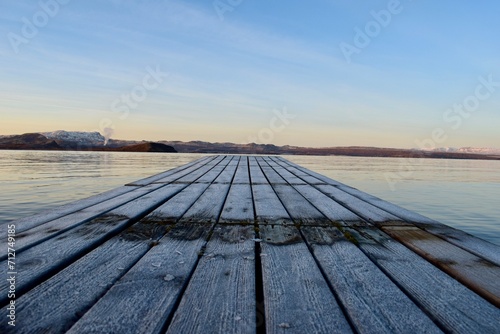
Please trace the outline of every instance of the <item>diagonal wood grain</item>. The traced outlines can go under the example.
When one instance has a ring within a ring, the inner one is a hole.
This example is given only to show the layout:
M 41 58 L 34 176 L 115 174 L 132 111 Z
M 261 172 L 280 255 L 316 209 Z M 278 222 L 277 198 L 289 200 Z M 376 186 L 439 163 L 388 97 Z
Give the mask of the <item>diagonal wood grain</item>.
M 383 231 L 409 248 L 483 297 L 489 301 L 495 306 L 500 307 L 500 267 L 462 249 L 416 227 L 398 226 L 387 226 L 382 228 Z
M 358 333 L 441 333 L 440 329 L 381 271 L 375 266 L 373 262 L 352 243 L 346 240 L 343 235 L 337 228 L 301 227 L 302 231 L 306 241 L 311 247 L 315 256 L 328 278 L 330 283 L 339 297 Z
M 460 333 L 494 333 L 498 331 L 498 323 L 490 320 L 500 318 L 500 310 L 439 269 L 381 231 L 375 228 L 360 228 L 354 229 L 346 228 L 356 238 L 362 251 L 370 257 L 384 272 L 393 281 L 439 324 L 441 328 L 449 332 Z

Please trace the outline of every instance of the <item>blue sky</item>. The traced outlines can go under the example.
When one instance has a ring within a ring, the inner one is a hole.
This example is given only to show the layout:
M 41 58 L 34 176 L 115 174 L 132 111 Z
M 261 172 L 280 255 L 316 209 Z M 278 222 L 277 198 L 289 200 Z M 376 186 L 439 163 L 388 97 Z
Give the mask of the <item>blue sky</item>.
M 306 1 L 218 0 L 189 1 L 167 0 L 117 0 L 83 1 L 69 0 L 15 1 L 0 0 L 0 92 L 1 134 L 64 130 L 112 132 L 112 138 L 158 140 L 197 140 L 244 143 L 253 142 L 323 147 L 355 145 L 411 148 L 421 146 L 455 146 L 500 147 L 500 82 L 499 3 L 486 0 L 479 5 L 468 1 L 367 1 L 329 0 Z M 151 76 L 155 71 L 159 80 Z

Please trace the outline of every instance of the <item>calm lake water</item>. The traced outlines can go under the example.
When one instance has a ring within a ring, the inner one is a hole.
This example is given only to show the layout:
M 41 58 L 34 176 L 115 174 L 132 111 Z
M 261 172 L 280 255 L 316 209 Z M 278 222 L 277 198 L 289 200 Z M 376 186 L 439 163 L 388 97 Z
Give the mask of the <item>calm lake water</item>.
M 487 240 L 500 245 L 500 161 L 422 159 L 411 161 L 410 165 L 407 159 L 387 158 L 284 156 L 289 160 L 351 186 Z M 125 184 L 187 163 L 205 155 L 199 154 L 163 154 L 108 152 L 54 152 L 32 151 L 0 151 L 0 224 L 105 191 Z

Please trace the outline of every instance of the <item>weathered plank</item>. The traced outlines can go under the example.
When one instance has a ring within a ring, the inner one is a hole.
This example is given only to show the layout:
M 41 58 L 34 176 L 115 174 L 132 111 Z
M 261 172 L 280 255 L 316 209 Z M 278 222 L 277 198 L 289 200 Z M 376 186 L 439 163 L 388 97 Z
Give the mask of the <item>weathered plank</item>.
M 150 233 L 155 230 L 149 227 L 137 233 L 134 225 L 125 232 L 113 238 L 46 281 L 40 284 L 16 300 L 16 315 L 18 320 L 15 329 L 15 333 L 54 332 L 63 332 L 69 329 L 78 319 L 89 308 L 138 260 L 149 250 L 151 242 Z M 0 324 L 0 332 L 7 333 L 9 329 L 3 320 Z
M 261 158 L 257 158 L 258 163 L 259 163 L 261 168 L 269 183 L 275 185 L 287 185 L 288 187 L 288 184 L 285 179 L 284 179 L 271 167 Z
M 306 242 L 310 245 L 317 260 L 347 312 L 358 333 L 440 333 L 441 331 L 405 294 L 352 243 L 348 241 L 337 228 L 301 227 Z
M 268 182 L 261 169 L 255 157 L 249 157 L 250 177 L 252 185 L 264 184 L 268 184 Z
M 219 221 L 219 223 L 253 223 L 254 215 L 252 195 L 250 183 L 248 163 L 247 157 L 242 157 L 239 162 L 237 169 L 221 214 Z
M 343 183 L 337 181 L 327 177 L 321 174 L 305 168 L 281 157 L 276 157 L 275 160 L 277 162 L 281 161 L 282 163 L 295 168 L 307 174 L 312 176 L 321 182 L 318 183 L 323 183 L 337 186 L 344 185 Z
M 347 333 L 352 332 L 351 328 L 327 283 L 322 275 L 306 245 L 303 241 L 297 229 L 293 226 L 268 225 L 260 227 L 262 275 L 266 317 L 266 333 Z
M 329 197 L 340 203 L 344 206 L 369 222 L 373 224 L 391 222 L 396 222 L 399 224 L 405 223 L 399 218 L 366 202 L 359 199 L 338 189 L 337 187 L 327 184 L 324 185 L 315 185 L 316 188 Z
M 256 214 L 257 222 L 260 224 L 276 224 L 281 225 L 292 224 L 292 223 L 286 210 L 283 206 L 280 200 L 272 188 L 270 184 L 258 184 L 252 185 L 252 189 Z
M 311 185 L 297 185 L 293 187 L 315 207 L 328 218 L 332 221 L 341 223 L 344 225 L 363 225 L 365 224 L 358 215 L 349 210 L 315 188 Z
M 446 331 L 457 333 L 497 333 L 499 323 L 491 319 L 500 319 L 500 310 L 448 275 L 378 229 L 360 227 L 355 229 L 345 228 L 356 238 L 360 247 L 384 272 L 388 276 L 428 314 Z
M 276 333 L 286 331 L 290 331 L 294 333 L 350 332 L 350 327 L 343 315 L 333 295 L 317 267 L 313 264 L 314 260 L 295 227 L 291 226 L 292 220 L 273 189 L 267 182 L 263 184 L 252 184 L 252 188 L 257 220 L 259 227 L 257 234 L 260 245 L 257 249 L 261 265 L 261 277 L 256 278 L 262 283 L 264 305 L 259 305 L 259 311 L 266 314 L 260 317 L 265 320 L 267 333 Z M 251 172 L 261 166 L 255 164 L 250 164 L 250 174 L 255 175 Z M 269 222 L 278 222 L 283 225 L 261 225 Z
M 195 160 L 189 163 L 164 172 L 159 173 L 155 175 L 132 182 L 127 184 L 127 186 L 144 186 L 174 174 L 192 167 L 193 166 L 200 166 L 208 163 L 216 158 L 216 156 L 208 156 L 200 159 Z
M 219 184 L 230 184 L 232 181 L 234 177 L 235 172 L 239 162 L 240 158 L 239 156 L 233 156 L 232 159 L 223 172 L 214 182 L 214 183 Z
M 500 246 L 488 242 L 482 239 L 473 236 L 463 231 L 451 227 L 424 216 L 391 203 L 369 194 L 347 186 L 341 186 L 338 188 L 388 212 L 445 240 L 474 254 L 483 258 L 488 261 L 500 266 Z
M 441 238 L 476 255 L 481 257 L 486 260 L 499 266 L 500 266 L 500 246 L 496 245 L 484 240 L 471 235 L 463 231 L 441 224 L 440 225 L 434 224 L 414 224 L 419 227 Z
M 368 203 L 404 220 L 410 223 L 414 223 L 415 222 L 420 223 L 441 224 L 427 217 L 421 215 L 415 212 L 410 211 L 400 207 L 392 203 L 388 202 L 369 194 L 348 186 L 338 186 L 337 188 L 359 199 Z
M 232 157 L 217 157 L 202 168 L 199 169 L 191 173 L 173 181 L 173 183 L 187 183 L 189 184 L 194 182 L 201 183 L 205 182 L 208 183 L 212 183 L 217 176 L 219 176 L 232 160 Z M 163 183 L 166 179 L 161 180 Z
M 45 280 L 104 242 L 108 239 L 122 231 L 136 221 L 140 219 L 173 196 L 187 186 L 186 184 L 170 184 L 113 210 L 99 217 L 89 221 L 46 241 L 27 249 L 16 256 L 18 268 L 23 268 L 22 274 L 17 277 L 17 293 L 20 295 Z M 0 299 L 0 305 L 4 305 L 7 301 L 7 294 L 1 294 Z M 0 289 L 7 289 L 7 281 L 3 279 L 0 283 Z M 5 259 L 0 264 L 7 267 Z
M 402 243 L 412 250 L 480 295 L 496 306 L 500 308 L 500 267 L 466 251 L 431 234 L 416 227 L 400 226 L 384 226 L 383 231 Z
M 180 296 L 198 260 L 199 253 L 206 242 L 210 230 L 206 225 L 188 224 L 178 224 L 164 237 L 121 278 L 71 329 L 68 333 L 140 333 L 161 333 L 169 316 L 174 310 L 176 301 Z
M 175 174 L 167 176 L 156 181 L 153 183 L 174 183 L 172 182 L 181 183 L 191 183 L 201 175 L 208 170 L 221 163 L 225 158 L 224 156 L 216 156 L 214 159 L 201 165 L 202 166 L 195 165 L 187 169 L 181 171 Z
M 249 172 L 249 166 L 248 157 L 240 157 L 239 163 L 237 168 L 236 173 L 232 182 L 234 184 L 248 184 L 250 183 Z
M 213 234 L 186 290 L 168 328 L 167 333 L 250 333 L 255 332 L 256 307 L 255 302 L 255 287 L 254 238 L 253 226 L 236 226 L 217 226 Z
M 260 158 L 256 158 L 273 189 L 290 216 L 297 224 L 310 225 L 328 225 L 333 223 L 327 218 L 304 198 L 300 193 L 288 184 L 285 180 Z
M 231 185 L 230 183 L 221 183 L 220 179 L 226 179 L 229 177 L 233 178 L 236 170 L 237 165 L 231 164 L 230 162 L 217 178 L 198 199 L 188 211 L 184 215 L 181 220 L 181 222 L 193 222 L 216 223 L 220 215 L 223 206 Z
M 305 169 L 300 169 L 291 165 L 288 163 L 289 161 L 282 158 L 273 157 L 272 160 L 279 165 L 284 168 L 291 173 L 296 176 L 299 177 L 307 183 L 312 185 L 321 184 L 326 184 L 325 182 L 311 175 L 304 171 Z
M 269 157 L 264 157 L 263 160 L 279 174 L 282 178 L 286 180 L 288 184 L 295 185 L 302 185 L 306 184 L 306 182 L 278 164 L 273 160 Z
M 252 198 L 252 192 L 249 183 L 245 184 L 237 184 L 233 183 L 230 188 L 229 192 L 222 211 L 219 223 L 253 223 L 254 218 L 254 214 Z

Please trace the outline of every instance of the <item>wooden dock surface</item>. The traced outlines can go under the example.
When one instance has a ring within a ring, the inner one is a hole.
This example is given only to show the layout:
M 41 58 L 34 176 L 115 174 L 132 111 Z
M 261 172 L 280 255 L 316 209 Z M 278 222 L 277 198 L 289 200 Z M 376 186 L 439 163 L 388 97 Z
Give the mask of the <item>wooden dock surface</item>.
M 15 222 L 16 276 L 15 327 L 9 326 L 7 254 L 0 254 L 3 276 L 0 281 L 1 333 L 28 333 L 399 333 L 500 333 L 500 247 L 379 199 L 278 157 L 242 156 L 208 156 L 191 163 L 92 197 Z M 7 240 L 8 233 L 5 227 L 0 230 L 1 240 Z

